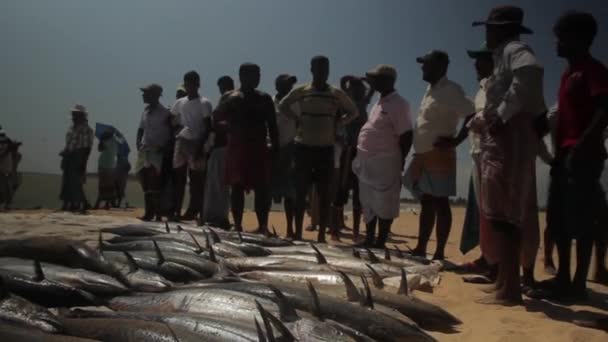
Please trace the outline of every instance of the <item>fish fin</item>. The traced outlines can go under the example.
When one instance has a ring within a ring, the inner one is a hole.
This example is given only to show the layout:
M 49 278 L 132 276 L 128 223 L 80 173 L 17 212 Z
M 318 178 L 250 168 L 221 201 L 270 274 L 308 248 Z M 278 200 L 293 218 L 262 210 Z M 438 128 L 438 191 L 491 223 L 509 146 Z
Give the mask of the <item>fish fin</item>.
M 385 257 L 384 255 L 385 260 L 390 261 L 391 259 L 391 257 L 390 252 L 388 248 L 385 248 Z
M 372 280 L 374 284 L 375 287 L 380 289 L 384 287 L 384 284 L 382 279 L 375 269 L 369 264 L 366 264 L 366 265 L 370 271 L 372 276 Z
M 196 253 L 200 253 L 204 250 L 194 235 L 190 232 L 186 233 L 190 236 L 194 243 L 197 249 Z
M 263 331 L 259 324 L 259 323 L 256 317 L 254 315 L 254 321 L 258 338 L 258 342 L 267 342 L 267 340 Z
M 123 251 L 123 254 L 126 256 L 129 268 L 129 273 L 131 273 L 136 272 L 139 268 L 139 267 L 136 262 L 132 255 L 127 251 Z
M 103 239 L 102 232 L 100 229 L 98 236 L 98 243 L 97 248 L 100 253 L 103 251 Z
M 157 240 L 152 240 L 154 245 L 158 261 L 157 264 L 160 265 L 166 262 L 163 254 L 161 250 L 156 241 Z
M 271 313 L 265 310 L 268 319 L 277 329 L 281 334 L 281 341 L 292 342 L 297 340 L 295 338 L 286 326 L 276 317 Z
M 35 274 L 34 281 L 39 282 L 44 280 L 45 278 L 44 272 L 43 272 L 41 264 L 39 260 L 34 260 L 34 266 Z
M 218 243 L 222 242 L 218 234 L 214 230 L 209 228 L 210 229 L 207 229 L 208 234 L 211 235 L 212 238 L 214 243 Z
M 369 261 L 373 264 L 380 263 L 380 261 L 377 257 L 369 248 L 365 248 L 365 249 L 368 254 Z
M 257 309 L 258 310 L 263 321 L 267 336 L 269 342 L 275 342 L 274 334 L 268 315 L 269 314 L 263 307 L 256 298 L 254 301 Z
M 242 244 L 244 241 L 242 235 L 243 234 L 239 231 L 237 231 L 237 235 L 239 240 L 239 244 L 240 243 Z
M 399 289 L 398 288 L 397 294 L 402 294 L 408 296 L 409 296 L 409 291 L 406 272 L 404 268 L 402 268 L 401 271 L 401 277 Z
M 272 232 L 273 232 L 272 236 L 276 238 L 277 237 L 278 237 L 277 231 L 276 230 L 273 224 L 271 227 L 272 228 Z
M 321 308 L 319 300 L 318 295 L 313 285 L 310 281 L 311 280 L 307 280 L 307 285 L 311 298 L 312 314 L 320 320 L 323 320 Z
M 292 322 L 298 319 L 298 316 L 294 307 L 292 306 L 284 295 L 283 292 L 273 285 L 268 284 L 268 286 L 278 299 L 278 303 L 281 321 Z
M 171 233 L 168 222 L 169 221 L 165 221 L 165 227 L 166 233 L 169 233 L 167 234 Z
M 358 258 L 356 259 L 361 259 L 361 257 L 360 253 L 356 248 L 352 248 L 352 253 L 353 257 Z
M 396 244 L 395 246 L 395 250 L 396 248 L 398 258 L 404 259 L 402 258 L 404 258 L 404 254 Z
M 216 273 L 214 274 L 212 278 L 217 279 L 223 279 L 231 277 L 235 277 L 238 278 L 238 274 L 235 273 L 230 270 L 223 262 L 219 262 L 218 264 Z
M 361 276 L 361 279 L 363 283 L 364 287 L 363 297 L 361 301 L 362 306 L 368 307 L 372 309 L 374 308 L 373 298 L 371 293 L 371 289 L 367 280 L 365 276 Z
M 344 283 L 346 288 L 346 293 L 348 301 L 355 302 L 356 302 L 360 301 L 361 297 L 356 287 L 350 278 L 342 271 L 338 271 L 338 272 Z
M 215 262 L 217 263 L 218 261 L 216 257 L 215 252 L 212 245 L 208 234 L 205 234 L 206 244 L 206 246 L 209 252 L 209 257 L 210 261 Z
M 327 260 L 317 247 L 311 242 L 310 245 L 311 247 L 315 252 L 316 257 L 318 264 L 327 264 Z

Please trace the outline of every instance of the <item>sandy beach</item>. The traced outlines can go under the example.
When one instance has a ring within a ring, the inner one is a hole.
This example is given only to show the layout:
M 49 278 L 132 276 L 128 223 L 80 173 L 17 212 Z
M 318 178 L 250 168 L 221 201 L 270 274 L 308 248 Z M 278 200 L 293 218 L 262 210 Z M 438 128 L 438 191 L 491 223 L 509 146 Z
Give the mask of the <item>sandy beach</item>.
M 461 275 L 444 271 L 442 281 L 432 294 L 418 292 L 414 295 L 446 308 L 464 322 L 456 331 L 431 332 L 439 341 L 519 341 L 607 341 L 608 335 L 601 331 L 583 328 L 570 323 L 575 319 L 590 318 L 608 311 L 608 287 L 590 283 L 590 300 L 586 303 L 566 306 L 544 301 L 525 299 L 525 306 L 511 308 L 476 304 L 474 300 L 484 295 L 479 286 L 462 282 Z M 135 218 L 141 210 L 129 210 L 93 211 L 88 215 L 74 215 L 45 210 L 20 211 L 0 214 L 0 239 L 38 235 L 59 235 L 71 238 L 87 240 L 92 242 L 97 239 L 98 227 L 138 222 Z M 418 217 L 415 209 L 402 209 L 401 217 L 393 224 L 393 234 L 389 245 L 397 244 L 402 249 L 415 246 L 418 226 Z M 479 251 L 475 250 L 463 257 L 458 249 L 464 213 L 464 208 L 455 208 L 453 230 L 446 250 L 447 256 L 451 262 L 458 264 L 466 260 L 472 260 L 479 255 Z M 280 234 L 284 234 L 284 217 L 282 212 L 271 212 L 270 222 Z M 246 212 L 244 220 L 245 230 L 253 230 L 256 225 L 255 215 L 251 212 Z M 537 279 L 543 279 L 549 277 L 542 271 L 542 257 L 539 252 L 536 273 Z M 346 230 L 342 243 L 350 243 L 350 232 Z M 313 239 L 316 233 L 306 232 L 305 238 Z M 434 251 L 434 240 L 432 238 L 429 252 Z M 544 214 L 539 217 L 544 229 Z

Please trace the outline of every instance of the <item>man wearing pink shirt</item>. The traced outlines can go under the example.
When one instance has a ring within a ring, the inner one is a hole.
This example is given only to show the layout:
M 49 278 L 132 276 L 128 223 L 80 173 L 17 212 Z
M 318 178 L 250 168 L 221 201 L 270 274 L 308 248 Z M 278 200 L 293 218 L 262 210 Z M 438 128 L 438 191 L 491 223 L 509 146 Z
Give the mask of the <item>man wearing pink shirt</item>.
M 411 148 L 413 137 L 409 106 L 406 100 L 398 94 L 394 88 L 397 72 L 392 66 L 380 65 L 366 73 L 371 87 L 381 95 L 380 99 L 371 110 L 367 121 L 360 131 L 357 147 L 357 156 L 353 163 L 353 171 L 357 176 L 359 180 L 361 206 L 367 228 L 364 246 L 380 248 L 384 248 L 393 220 L 399 216 L 399 212 L 401 185 L 401 176 L 406 158 Z M 377 240 L 375 234 L 377 224 L 379 231 Z

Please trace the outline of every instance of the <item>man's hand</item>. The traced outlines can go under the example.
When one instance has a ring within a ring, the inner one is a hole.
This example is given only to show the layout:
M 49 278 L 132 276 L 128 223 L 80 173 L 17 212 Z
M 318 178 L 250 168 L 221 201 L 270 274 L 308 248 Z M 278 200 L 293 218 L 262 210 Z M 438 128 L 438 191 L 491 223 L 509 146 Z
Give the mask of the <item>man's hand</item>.
M 457 139 L 453 137 L 438 137 L 434 144 L 435 149 L 436 148 L 441 148 L 446 149 L 453 148 L 457 147 L 458 143 L 458 139 Z

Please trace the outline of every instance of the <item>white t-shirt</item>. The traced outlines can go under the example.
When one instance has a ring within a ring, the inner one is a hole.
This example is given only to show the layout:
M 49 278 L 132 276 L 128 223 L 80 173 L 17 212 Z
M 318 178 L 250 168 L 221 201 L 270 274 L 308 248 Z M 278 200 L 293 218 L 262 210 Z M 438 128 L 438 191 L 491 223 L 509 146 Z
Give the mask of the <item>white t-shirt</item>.
M 179 125 L 183 126 L 182 130 L 176 136 L 189 140 L 198 140 L 202 139 L 204 131 L 209 128 L 205 126 L 204 119 L 211 116 L 212 112 L 212 106 L 209 100 L 201 96 L 191 100 L 186 97 L 177 100 L 171 109 L 171 113 L 177 117 L 177 121 Z

